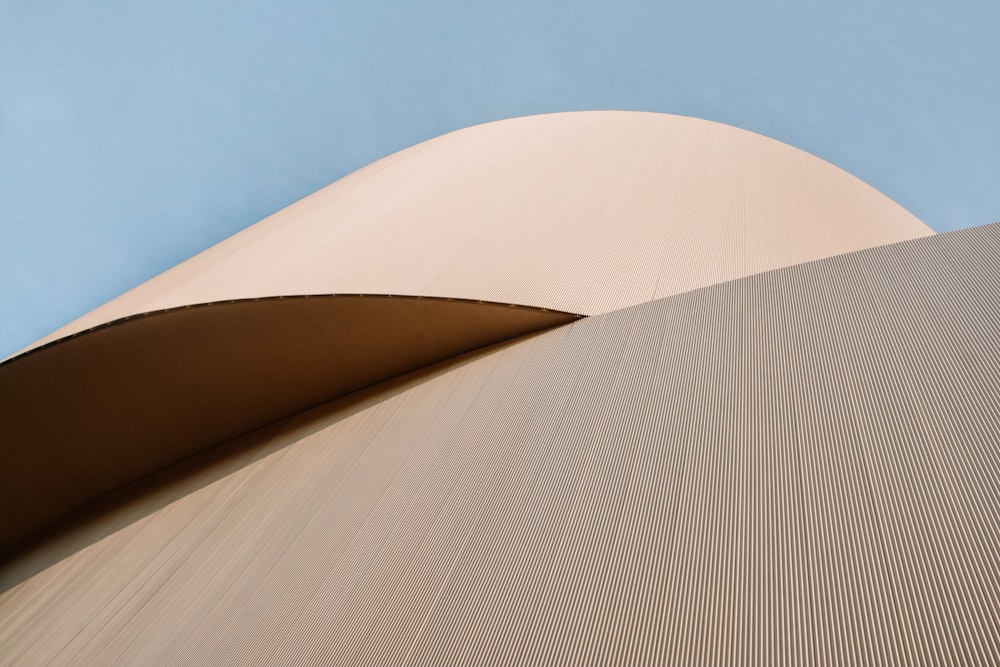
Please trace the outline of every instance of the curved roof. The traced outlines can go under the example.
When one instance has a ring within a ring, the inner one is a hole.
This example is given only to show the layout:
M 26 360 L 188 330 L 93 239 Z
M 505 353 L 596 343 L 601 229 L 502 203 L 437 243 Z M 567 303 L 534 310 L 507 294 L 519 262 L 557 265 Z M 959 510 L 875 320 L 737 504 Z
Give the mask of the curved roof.
M 69 324 L 39 343 L 133 314 L 191 304 L 282 295 L 337 293 L 379 293 L 453 297 L 529 305 L 591 315 L 792 264 L 934 233 L 910 213 L 869 186 L 827 162 L 772 139 L 721 124 L 687 117 L 641 112 L 595 111 L 533 116 L 485 124 L 450 133 L 385 158 L 326 187 Z
M 995 664 L 998 652 L 1000 509 L 997 333 L 1000 329 L 1000 224 L 850 254 L 746 278 L 591 318 L 411 377 L 381 391 L 332 403 L 226 445 L 200 470 L 182 469 L 89 524 L 0 571 L 0 662 L 27 664 L 637 665 L 642 664 Z
M 459 131 L 387 158 L 294 205 L 55 333 L 59 340 L 0 364 L 1 505 L 7 509 L 0 531 L 15 547 L 0 559 L 0 660 L 34 664 L 244 662 L 363 664 L 561 664 L 734 661 L 986 662 L 996 653 L 998 509 L 997 442 L 1000 224 L 934 237 L 902 208 L 836 168 L 775 141 L 704 121 L 648 114 L 595 112 L 520 119 Z M 451 299 L 354 296 L 288 297 L 346 291 L 443 295 Z M 567 325 L 529 338 L 511 338 L 562 323 Z

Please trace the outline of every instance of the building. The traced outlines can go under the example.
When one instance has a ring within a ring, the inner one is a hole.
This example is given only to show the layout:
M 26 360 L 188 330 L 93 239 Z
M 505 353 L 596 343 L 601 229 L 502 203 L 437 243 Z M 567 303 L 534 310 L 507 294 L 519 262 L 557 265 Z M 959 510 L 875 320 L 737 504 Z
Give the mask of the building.
M 3 507 L 0 660 L 11 663 L 352 664 L 988 663 L 1000 656 L 998 427 L 1000 227 L 993 225 L 939 235 L 874 189 L 813 156 L 753 133 L 690 118 L 623 112 L 586 112 L 515 119 L 455 132 L 379 160 L 104 305 L 0 366 Z

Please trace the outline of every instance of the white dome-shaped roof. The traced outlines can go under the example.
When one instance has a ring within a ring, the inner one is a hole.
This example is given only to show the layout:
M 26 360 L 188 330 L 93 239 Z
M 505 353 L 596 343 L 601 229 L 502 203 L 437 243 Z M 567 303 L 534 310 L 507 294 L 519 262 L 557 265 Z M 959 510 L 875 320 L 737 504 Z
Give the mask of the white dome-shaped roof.
M 760 135 L 709 121 L 654 113 L 595 111 L 534 116 L 485 124 L 447 134 L 385 158 L 326 187 L 86 315 L 39 343 L 130 314 L 189 304 L 241 298 L 299 294 L 372 293 L 456 297 L 531 305 L 591 315 L 792 264 L 934 233 L 910 213 L 860 180 L 812 155 Z

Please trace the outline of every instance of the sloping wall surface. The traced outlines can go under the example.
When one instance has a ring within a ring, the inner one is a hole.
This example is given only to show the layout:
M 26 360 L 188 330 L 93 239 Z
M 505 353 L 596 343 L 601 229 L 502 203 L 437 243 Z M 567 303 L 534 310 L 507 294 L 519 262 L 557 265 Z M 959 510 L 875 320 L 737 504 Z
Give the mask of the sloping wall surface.
M 0 661 L 7 663 L 362 664 L 995 664 L 1000 654 L 996 620 L 1000 615 L 1000 392 L 1000 226 L 992 225 L 839 256 L 755 276 L 588 318 L 415 379 L 362 406 L 335 403 L 246 437 L 255 454 L 226 474 L 206 478 L 188 490 L 32 577 L 11 581 L 0 599 Z
M 367 295 L 324 295 L 308 297 L 244 300 L 154 312 L 119 321 L 56 342 L 0 364 L 0 553 L 70 510 L 149 473 L 273 421 L 449 357 L 574 320 L 576 315 L 532 308 L 472 301 Z
M 416 294 L 522 304 L 592 315 L 768 270 L 887 243 L 930 235 L 932 231 L 896 203 L 847 173 L 807 153 L 760 135 L 704 120 L 662 114 L 606 111 L 543 115 L 490 123 L 448 134 L 387 157 L 298 202 L 60 329 L 39 343 L 132 314 L 199 303 L 283 295 L 338 293 Z

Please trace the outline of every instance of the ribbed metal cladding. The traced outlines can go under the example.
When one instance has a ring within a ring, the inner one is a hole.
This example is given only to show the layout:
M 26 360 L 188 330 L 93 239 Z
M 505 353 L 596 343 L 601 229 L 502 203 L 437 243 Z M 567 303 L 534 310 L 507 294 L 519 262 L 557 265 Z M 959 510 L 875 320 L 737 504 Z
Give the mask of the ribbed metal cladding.
M 149 507 L 117 529 L 34 576 L 18 577 L 18 563 L 8 564 L 0 597 L 0 661 L 25 664 L 569 664 L 996 664 L 1000 657 L 1000 392 L 1000 224 L 845 255 L 759 275 L 590 318 L 349 401 L 340 401 L 246 437 L 222 468 L 183 478 L 168 500 L 145 499 Z
M 450 357 L 577 319 L 571 314 L 494 303 L 381 295 L 315 295 L 206 304 L 145 314 L 105 325 L 0 363 L 0 558 L 73 510 L 121 486 L 261 426 Z

